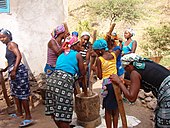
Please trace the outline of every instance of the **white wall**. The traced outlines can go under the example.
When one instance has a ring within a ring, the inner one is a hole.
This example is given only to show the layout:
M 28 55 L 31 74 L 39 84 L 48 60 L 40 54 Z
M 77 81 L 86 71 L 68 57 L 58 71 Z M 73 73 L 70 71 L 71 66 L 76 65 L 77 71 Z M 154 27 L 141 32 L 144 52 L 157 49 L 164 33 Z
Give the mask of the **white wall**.
M 51 36 L 50 34 L 53 28 L 62 23 L 67 21 L 67 15 L 68 7 L 67 0 L 11 0 L 10 9 L 10 14 L 0 14 L 0 28 L 6 28 L 10 30 L 12 32 L 13 36 L 13 41 L 17 43 L 19 45 L 20 51 L 24 53 L 25 57 L 32 72 L 36 74 L 43 72 L 43 69 L 45 65 L 47 56 L 47 44 Z M 5 56 L 5 48 L 4 44 L 0 43 L 0 68 L 5 67 L 5 64 L 6 60 L 4 56 Z

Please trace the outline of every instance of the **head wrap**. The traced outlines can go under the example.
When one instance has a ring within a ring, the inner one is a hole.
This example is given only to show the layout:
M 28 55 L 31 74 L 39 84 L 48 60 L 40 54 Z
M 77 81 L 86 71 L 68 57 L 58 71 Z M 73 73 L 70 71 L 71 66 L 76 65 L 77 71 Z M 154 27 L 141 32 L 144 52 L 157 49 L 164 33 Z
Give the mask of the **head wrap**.
M 74 31 L 73 33 L 72 31 L 72 36 L 74 36 L 78 37 L 78 32 Z
M 71 36 L 67 37 L 63 45 L 62 44 L 62 48 L 66 54 L 68 54 L 70 50 L 70 48 L 73 44 L 74 45 L 78 42 L 78 38 L 75 36 Z
M 116 40 L 118 40 L 118 36 L 116 32 L 112 32 L 111 35 L 111 39 Z
M 108 50 L 107 42 L 103 39 L 98 39 L 100 40 L 96 40 L 93 45 L 92 47 L 94 50 L 98 50 L 105 49 L 105 51 L 109 51 Z
M 90 38 L 90 33 L 85 31 L 83 33 L 82 31 L 81 37 L 85 36 L 89 36 Z
M 152 62 L 152 61 L 146 58 L 143 58 L 138 55 L 134 53 L 132 53 L 124 55 L 121 59 L 122 61 L 122 66 L 125 67 L 130 64 L 134 64 L 132 65 L 134 66 L 138 69 L 144 69 L 145 67 L 145 61 L 149 61 Z
M 1 28 L 3 29 L 0 29 L 0 33 L 7 36 L 10 40 L 11 42 L 12 40 L 12 34 L 9 30 L 5 29 Z
M 53 39 L 54 38 L 57 38 L 59 34 L 63 33 L 64 31 L 65 33 L 65 28 L 63 24 L 58 26 L 52 31 L 51 35 Z
M 129 28 L 124 31 L 128 31 L 133 37 L 135 34 L 135 33 L 133 29 Z

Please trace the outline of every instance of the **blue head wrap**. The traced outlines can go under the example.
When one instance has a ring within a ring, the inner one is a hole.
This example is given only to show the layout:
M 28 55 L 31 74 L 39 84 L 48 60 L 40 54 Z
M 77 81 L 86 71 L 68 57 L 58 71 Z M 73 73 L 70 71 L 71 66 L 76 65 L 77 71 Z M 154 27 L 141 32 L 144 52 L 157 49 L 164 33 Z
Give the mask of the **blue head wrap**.
M 78 32 L 74 31 L 73 33 L 72 31 L 72 36 L 74 36 L 78 37 Z
M 105 51 L 109 51 L 108 50 L 107 42 L 103 39 L 98 39 L 100 40 L 96 40 L 93 45 L 92 47 L 94 50 L 98 50 L 105 49 Z

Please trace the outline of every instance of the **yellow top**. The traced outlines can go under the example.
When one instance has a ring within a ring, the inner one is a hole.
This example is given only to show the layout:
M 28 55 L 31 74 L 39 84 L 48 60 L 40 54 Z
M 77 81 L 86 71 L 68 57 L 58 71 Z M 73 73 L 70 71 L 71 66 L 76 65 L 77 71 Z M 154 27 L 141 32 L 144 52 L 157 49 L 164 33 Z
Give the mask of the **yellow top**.
M 108 78 L 111 76 L 109 75 L 116 74 L 117 74 L 116 61 L 116 56 L 114 52 L 111 52 L 111 53 L 114 57 L 114 59 L 110 60 L 105 60 L 104 58 L 100 56 L 99 59 L 101 60 L 102 70 L 102 77 L 103 79 Z

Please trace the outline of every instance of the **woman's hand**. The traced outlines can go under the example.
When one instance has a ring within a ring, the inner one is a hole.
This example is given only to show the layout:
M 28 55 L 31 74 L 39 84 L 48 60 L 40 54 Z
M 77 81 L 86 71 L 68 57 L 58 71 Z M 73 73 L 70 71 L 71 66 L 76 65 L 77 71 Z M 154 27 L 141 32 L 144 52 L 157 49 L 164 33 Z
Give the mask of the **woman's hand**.
M 117 85 L 119 85 L 122 81 L 119 77 L 118 75 L 114 74 L 113 74 L 109 77 L 111 81 Z
M 16 77 L 16 70 L 12 70 L 10 74 L 11 79 L 14 80 Z

